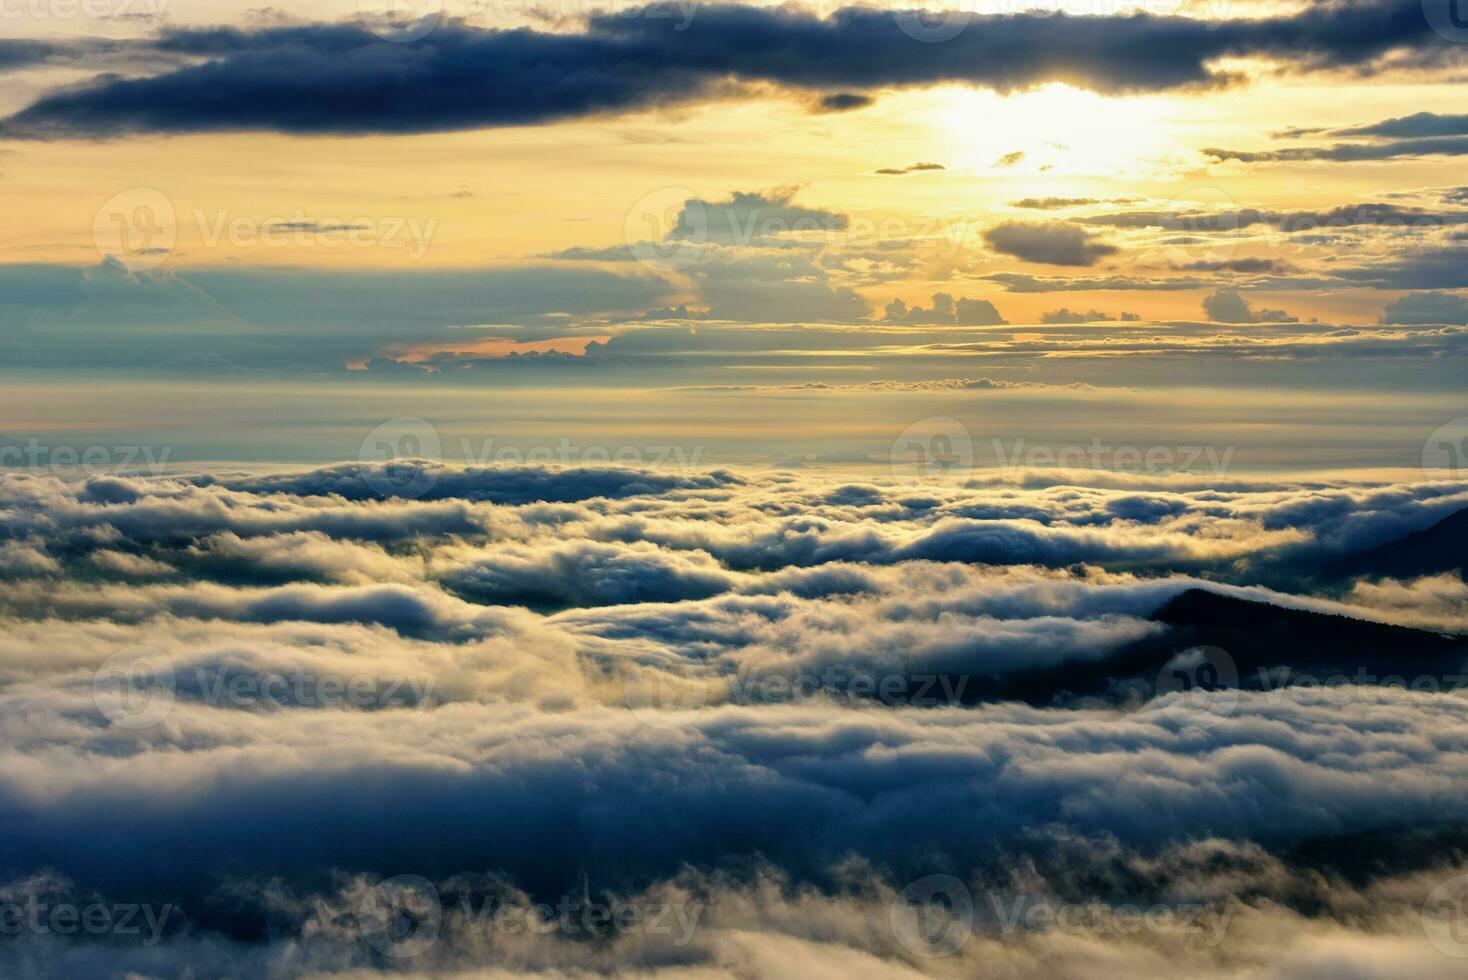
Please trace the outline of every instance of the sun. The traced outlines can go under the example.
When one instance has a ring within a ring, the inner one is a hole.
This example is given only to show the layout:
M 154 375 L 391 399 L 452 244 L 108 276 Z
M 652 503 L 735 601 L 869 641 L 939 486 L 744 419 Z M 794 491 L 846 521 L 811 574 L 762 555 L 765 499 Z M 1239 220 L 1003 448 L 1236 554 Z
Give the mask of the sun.
M 1110 98 L 1062 84 L 1052 84 L 1026 92 L 1009 95 L 953 88 L 934 93 L 934 104 L 929 121 L 957 170 L 977 175 L 1114 178 L 1150 174 L 1156 162 L 1177 149 L 1169 132 L 1170 100 L 1165 97 Z

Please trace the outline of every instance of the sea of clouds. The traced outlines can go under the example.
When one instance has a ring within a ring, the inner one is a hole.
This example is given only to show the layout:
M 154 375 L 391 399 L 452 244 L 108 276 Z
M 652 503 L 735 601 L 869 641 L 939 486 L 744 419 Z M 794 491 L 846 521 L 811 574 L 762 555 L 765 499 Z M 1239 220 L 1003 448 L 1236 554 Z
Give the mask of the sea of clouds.
M 0 491 L 0 974 L 67 977 L 536 976 L 1461 977 L 1468 955 L 1468 702 L 1457 689 L 1361 690 L 1346 698 L 1288 685 L 1202 700 L 1118 668 L 1109 687 L 1080 695 L 1068 679 L 1171 634 L 1156 612 L 1191 589 L 1438 633 L 1468 633 L 1468 589 L 1456 574 L 1321 583 L 1339 559 L 1427 528 L 1468 506 L 1468 483 L 1007 474 L 944 487 L 788 473 L 666 472 L 615 467 L 454 467 L 402 462 L 281 471 L 226 469 L 147 476 L 8 473 Z M 1010 680 L 1039 673 L 1046 686 L 1010 698 Z

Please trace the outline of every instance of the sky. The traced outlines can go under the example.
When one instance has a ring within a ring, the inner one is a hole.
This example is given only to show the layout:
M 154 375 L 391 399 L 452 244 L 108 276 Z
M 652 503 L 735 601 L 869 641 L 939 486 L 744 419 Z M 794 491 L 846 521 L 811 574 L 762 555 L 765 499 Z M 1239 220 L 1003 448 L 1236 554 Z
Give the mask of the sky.
M 365 3 L 321 4 L 305 10 L 146 0 L 100 0 L 80 8 L 17 0 L 5 18 L 4 175 L 11 218 L 2 236 L 7 322 L 47 331 L 42 345 L 11 336 L 14 364 L 41 369 L 151 370 L 181 358 L 250 371 L 359 371 L 374 359 L 414 364 L 584 349 L 585 342 L 668 321 L 850 325 L 897 322 L 1036 324 L 1060 314 L 1264 326 L 1279 320 L 1368 328 L 1464 322 L 1457 230 L 1466 215 L 1455 176 L 1468 133 L 1451 100 L 1460 51 L 1450 25 L 1435 31 L 1415 3 L 1295 6 L 1224 3 L 1165 9 L 960 8 L 929 23 L 900 13 L 793 7 L 542 8 L 517 4 L 426 5 L 420 22 Z
M 332 404 L 334 386 L 454 388 L 500 436 L 523 441 L 520 419 L 480 395 L 484 388 L 539 389 L 532 402 L 571 389 L 749 388 L 742 401 L 778 415 L 760 388 L 970 379 L 1117 390 L 1163 389 L 1191 408 L 1273 402 L 1282 388 L 1351 393 L 1334 422 L 1362 429 L 1372 395 L 1412 389 L 1421 438 L 1461 413 L 1443 407 L 1462 391 L 1456 362 L 1468 311 L 1461 253 L 1468 197 L 1456 177 L 1468 126 L 1452 102 L 1463 47 L 1448 10 L 1419 4 L 965 5 L 945 11 L 694 4 L 656 6 L 364 0 L 295 8 L 161 0 L 15 1 L 0 20 L 0 167 L 10 218 L 0 230 L 0 347 L 8 371 L 66 401 L 71 377 L 164 384 L 188 410 L 162 429 L 129 423 L 129 440 L 185 444 L 191 459 L 260 458 L 257 439 L 185 440 L 197 380 L 226 414 L 268 378 L 323 392 L 296 420 L 303 426 Z M 1410 440 L 1297 462 L 1330 466 L 1413 465 Z M 325 431 L 288 441 L 279 458 L 330 460 L 345 450 Z M 635 424 L 628 399 L 587 394 L 588 418 Z M 703 441 L 729 461 L 779 462 L 788 447 L 753 454 L 708 435 Z M 1289 463 L 1291 440 L 1266 437 L 1246 466 Z M 855 408 L 875 428 L 901 395 L 872 393 Z M 1014 401 L 992 388 L 946 410 L 985 427 L 973 400 Z M 852 451 L 812 428 L 808 457 Z M 818 397 L 796 404 L 813 416 L 831 407 Z M 355 419 L 364 434 L 388 416 Z
M 0 0 L 0 813 L 0 976 L 85 980 L 922 977 L 1381 980 L 1461 977 L 1468 958 L 1468 209 L 1467 10 L 1459 0 L 976 0 L 948 5 L 547 0 Z

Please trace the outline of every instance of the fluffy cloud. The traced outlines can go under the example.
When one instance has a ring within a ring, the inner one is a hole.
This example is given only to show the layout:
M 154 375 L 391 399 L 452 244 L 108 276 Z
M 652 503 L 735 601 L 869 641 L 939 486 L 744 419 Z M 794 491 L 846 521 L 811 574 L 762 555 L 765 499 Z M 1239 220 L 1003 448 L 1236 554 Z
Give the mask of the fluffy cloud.
M 1048 324 L 1074 324 L 1098 322 L 1128 322 L 1137 321 L 1141 319 L 1136 313 L 1123 312 L 1118 316 L 1112 316 L 1097 310 L 1092 310 L 1086 313 L 1072 312 L 1067 308 L 1063 308 L 1043 314 L 1041 323 Z
M 1429 292 L 1404 296 L 1389 303 L 1382 317 L 1382 322 L 1388 324 L 1445 324 L 1468 325 L 1468 298 L 1455 294 Z
M 955 302 L 952 296 L 946 293 L 933 294 L 931 308 L 917 306 L 909 307 L 900 299 L 894 300 L 885 307 L 883 321 L 893 323 L 974 325 L 978 326 L 1007 324 L 993 304 L 986 300 L 960 298 Z
M 1254 309 L 1249 302 L 1236 291 L 1228 290 L 1221 290 L 1206 297 L 1203 302 L 1205 312 L 1210 320 L 1226 323 L 1287 323 L 1296 322 L 1296 318 L 1282 310 Z
M 359 917 L 379 878 L 414 874 L 444 902 L 435 941 L 411 966 L 425 977 L 496 969 L 508 975 L 574 970 L 766 974 L 766 954 L 845 974 L 921 975 L 1013 961 L 1015 976 L 1048 975 L 1096 954 L 1163 976 L 1185 961 L 1203 976 L 1292 956 L 1289 974 L 1319 967 L 1323 941 L 1433 975 L 1414 910 L 1456 867 L 1444 859 L 1468 817 L 1468 706 L 1441 690 L 1319 689 L 1252 668 L 1267 652 L 1236 647 L 1243 689 L 1202 704 L 1158 680 L 1196 640 L 1177 610 L 1247 600 L 1287 631 L 1349 615 L 1367 646 L 1388 635 L 1413 657 L 1430 648 L 1438 675 L 1457 669 L 1468 647 L 1385 624 L 1461 630 L 1467 623 L 1460 579 L 1363 579 L 1323 595 L 1309 587 L 1334 561 L 1423 530 L 1468 506 L 1468 485 L 1213 480 L 984 478 L 951 487 L 768 474 L 670 474 L 594 467 L 445 467 L 404 463 L 434 477 L 421 499 L 404 498 L 370 466 L 79 480 L 10 474 L 0 481 L 0 527 L 8 559 L 0 591 L 0 718 L 0 797 L 12 819 L 0 867 L 0 901 L 168 903 L 177 918 L 154 945 L 98 944 L 31 932 L 0 949 L 0 968 L 84 977 L 220 970 L 239 976 L 368 975 L 387 966 Z M 485 935 L 479 910 L 569 897 L 683 907 L 689 930 L 571 942 L 560 935 Z M 1202 908 L 1226 945 L 1200 948 L 1166 932 L 1012 932 L 995 917 L 1007 902 L 1044 901 Z M 901 924 L 905 885 L 947 874 L 980 903 L 976 921 L 951 958 L 930 959 Z M 1352 863 L 1363 839 L 1391 860 Z M 1377 666 L 1349 662 L 1297 659 L 1295 667 Z
M 1061 80 L 1101 92 L 1155 91 L 1221 84 L 1229 78 L 1212 64 L 1226 57 L 1272 57 L 1302 71 L 1349 67 L 1368 72 L 1391 53 L 1402 63 L 1450 57 L 1452 46 L 1401 0 L 1374 0 L 1254 19 L 1208 20 L 1138 14 L 1127 16 L 1064 16 L 1040 12 L 982 16 L 958 9 L 942 15 L 943 44 L 921 43 L 932 35 L 933 14 L 849 7 L 822 18 L 806 11 L 729 5 L 701 8 L 684 17 L 653 6 L 644 17 L 611 12 L 592 15 L 578 32 L 487 31 L 449 19 L 412 44 L 390 44 L 359 23 L 169 30 L 156 40 L 136 42 L 137 54 L 185 59 L 181 67 L 142 77 L 111 75 L 47 94 L 4 122 L 9 135 L 38 138 L 113 136 L 133 132 L 272 130 L 300 133 L 406 133 L 531 124 L 719 96 L 726 80 L 856 94 L 883 88 L 961 83 L 1009 91 Z M 35 58 L 34 53 L 12 50 L 12 58 Z
M 1040 222 L 1006 221 L 984 232 L 984 240 L 996 251 L 1034 263 L 1069 266 L 1092 266 L 1099 259 L 1119 252 L 1116 246 L 1097 240 L 1084 228 L 1072 223 L 1056 221 Z

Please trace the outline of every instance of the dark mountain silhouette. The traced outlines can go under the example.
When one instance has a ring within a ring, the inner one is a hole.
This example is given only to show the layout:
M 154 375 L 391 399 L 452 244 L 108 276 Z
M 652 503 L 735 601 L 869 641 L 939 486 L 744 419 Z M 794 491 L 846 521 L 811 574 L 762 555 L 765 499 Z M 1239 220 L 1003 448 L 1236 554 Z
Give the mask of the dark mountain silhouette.
M 1164 634 L 1128 645 L 1100 661 L 1068 664 L 1064 667 L 998 675 L 972 675 L 965 678 L 945 678 L 947 690 L 962 690 L 965 703 L 1016 699 L 1039 705 L 1069 702 L 1078 696 L 1126 702 L 1156 695 L 1159 675 L 1178 653 L 1203 645 L 1224 649 L 1237 669 L 1237 680 L 1224 685 L 1249 690 L 1272 689 L 1286 684 L 1365 683 L 1447 690 L 1465 687 L 1462 675 L 1468 672 L 1468 636 L 1452 636 L 1318 612 L 1284 608 L 1267 602 L 1236 598 L 1198 588 L 1179 594 L 1150 617 L 1169 628 Z
M 1457 511 L 1430 527 L 1353 554 L 1337 562 L 1326 571 L 1329 578 L 1339 579 L 1367 576 L 1375 577 L 1412 578 L 1456 570 L 1461 577 L 1468 564 L 1468 508 Z
M 1404 673 L 1440 675 L 1458 670 L 1468 656 L 1468 637 L 1448 637 L 1429 631 L 1370 622 L 1339 615 L 1284 608 L 1267 602 L 1246 600 L 1194 588 L 1176 597 L 1151 617 L 1172 627 L 1173 643 L 1217 646 L 1227 650 L 1242 672 L 1282 666 L 1350 675 L 1362 668 L 1378 676 Z

